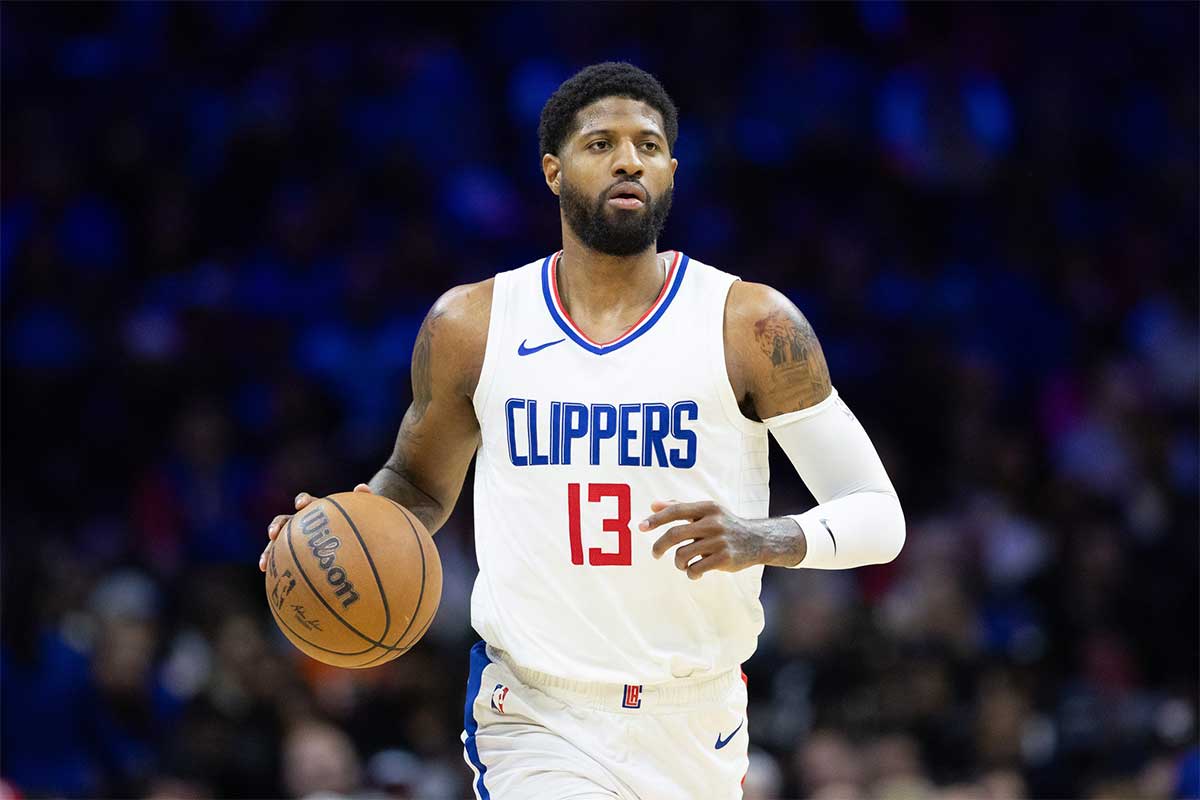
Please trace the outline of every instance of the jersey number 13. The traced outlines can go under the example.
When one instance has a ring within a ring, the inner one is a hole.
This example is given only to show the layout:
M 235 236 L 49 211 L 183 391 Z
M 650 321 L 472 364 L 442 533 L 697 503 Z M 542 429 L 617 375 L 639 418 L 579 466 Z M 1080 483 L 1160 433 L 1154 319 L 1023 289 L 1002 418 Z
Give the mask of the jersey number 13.
M 632 565 L 631 552 L 631 531 L 629 525 L 631 517 L 631 494 L 629 484 L 607 483 L 588 483 L 587 488 L 587 501 L 592 504 L 611 497 L 617 498 L 617 517 L 603 519 L 603 532 L 617 533 L 617 550 L 607 551 L 598 547 L 588 548 L 587 563 L 594 566 L 628 566 Z M 568 488 L 568 503 L 571 562 L 576 565 L 584 565 L 584 559 L 580 517 L 581 483 L 569 483 Z

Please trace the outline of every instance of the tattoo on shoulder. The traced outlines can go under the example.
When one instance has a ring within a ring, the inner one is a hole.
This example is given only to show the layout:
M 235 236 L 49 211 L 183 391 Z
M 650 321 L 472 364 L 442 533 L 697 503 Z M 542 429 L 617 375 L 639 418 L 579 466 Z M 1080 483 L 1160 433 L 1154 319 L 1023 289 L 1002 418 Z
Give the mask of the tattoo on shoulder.
M 782 406 L 786 409 L 778 413 L 805 408 L 823 400 L 830 393 L 831 385 L 827 366 L 821 347 L 811 326 L 805 317 L 797 311 L 775 310 L 755 323 L 755 339 L 760 350 L 769 358 L 771 365 L 765 388 L 767 397 L 763 398 L 772 409 Z

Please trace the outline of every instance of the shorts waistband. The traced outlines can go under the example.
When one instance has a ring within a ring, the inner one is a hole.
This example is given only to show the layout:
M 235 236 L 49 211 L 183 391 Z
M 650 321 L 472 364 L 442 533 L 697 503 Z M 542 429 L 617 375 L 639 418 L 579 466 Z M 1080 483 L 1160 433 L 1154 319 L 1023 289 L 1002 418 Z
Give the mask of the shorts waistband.
M 715 675 L 708 675 L 698 678 L 683 678 L 652 685 L 615 684 L 598 682 L 578 682 L 526 668 L 514 663 L 505 652 L 488 645 L 486 649 L 489 659 L 503 663 L 521 682 L 563 702 L 598 710 L 621 712 L 666 713 L 690 709 L 698 705 L 721 700 L 742 681 L 742 671 L 737 667 Z

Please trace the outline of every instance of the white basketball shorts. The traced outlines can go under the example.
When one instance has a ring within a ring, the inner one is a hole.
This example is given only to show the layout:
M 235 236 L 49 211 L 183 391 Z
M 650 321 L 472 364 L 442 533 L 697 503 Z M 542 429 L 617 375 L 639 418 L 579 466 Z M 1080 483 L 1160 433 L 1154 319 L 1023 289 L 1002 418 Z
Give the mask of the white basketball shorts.
M 687 798 L 722 800 L 742 797 L 741 783 L 748 767 L 747 692 L 741 669 L 699 680 L 685 679 L 655 686 L 579 683 L 517 667 L 500 651 L 479 641 L 471 650 L 463 733 L 464 757 L 475 774 L 474 789 L 478 800 L 680 800 Z

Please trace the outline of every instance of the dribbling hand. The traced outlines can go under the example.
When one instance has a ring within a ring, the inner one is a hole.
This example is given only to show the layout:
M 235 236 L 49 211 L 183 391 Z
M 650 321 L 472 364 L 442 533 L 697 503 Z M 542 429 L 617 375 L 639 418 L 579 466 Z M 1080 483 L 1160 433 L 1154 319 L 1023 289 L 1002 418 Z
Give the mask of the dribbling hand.
M 800 562 L 806 551 L 804 536 L 798 524 L 789 518 L 750 520 L 736 516 L 713 501 L 682 503 L 673 501 L 654 501 L 651 506 L 653 513 L 639 524 L 638 529 L 645 532 L 670 522 L 683 521 L 688 523 L 671 528 L 655 541 L 652 551 L 655 558 L 660 558 L 677 545 L 674 555 L 675 566 L 694 581 L 710 570 L 734 572 L 759 564 L 789 566 Z
M 260 557 L 259 564 L 260 571 L 265 572 L 267 563 L 266 559 L 271 546 L 292 516 L 292 514 L 276 516 L 267 527 L 269 542 Z M 298 512 L 302 510 L 316 499 L 306 492 L 300 492 L 295 499 L 295 511 Z M 365 483 L 361 483 L 354 487 L 355 492 L 373 493 L 372 489 Z

